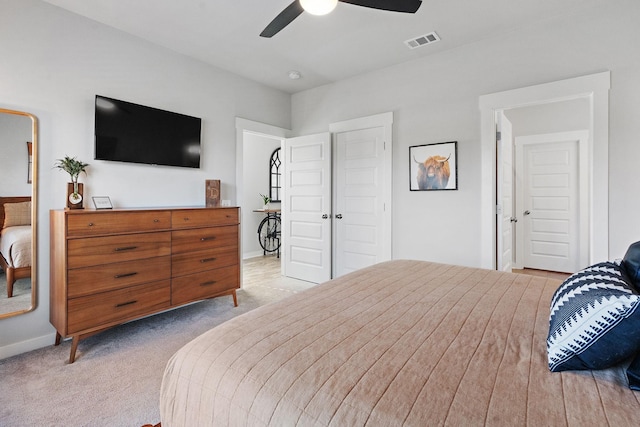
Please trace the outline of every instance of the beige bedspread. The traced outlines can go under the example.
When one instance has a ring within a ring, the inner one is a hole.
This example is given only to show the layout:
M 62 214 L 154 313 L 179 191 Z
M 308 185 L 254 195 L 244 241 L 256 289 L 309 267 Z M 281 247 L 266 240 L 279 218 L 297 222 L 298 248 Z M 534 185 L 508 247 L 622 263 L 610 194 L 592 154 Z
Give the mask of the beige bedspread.
M 478 426 L 553 426 L 572 425 L 623 426 L 638 425 L 640 414 L 639 394 L 627 388 L 623 370 L 550 373 L 547 367 L 546 344 L 550 298 L 560 282 L 537 277 L 424 262 L 400 260 L 383 263 L 355 272 L 228 321 L 192 341 L 175 354 L 166 368 L 161 391 L 161 418 L 163 427 L 224 425 L 275 426 L 401 426 Z
M 31 238 L 32 230 L 30 225 L 25 226 L 13 226 L 2 229 L 0 233 L 0 252 L 10 266 L 16 268 L 23 267 L 27 267 L 31 265 Z

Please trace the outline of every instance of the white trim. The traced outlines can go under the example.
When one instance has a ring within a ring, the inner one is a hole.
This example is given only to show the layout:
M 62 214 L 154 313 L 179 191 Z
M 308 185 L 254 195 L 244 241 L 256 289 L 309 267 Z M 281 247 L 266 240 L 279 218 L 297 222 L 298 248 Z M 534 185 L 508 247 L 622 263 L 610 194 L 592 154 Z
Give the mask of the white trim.
M 586 76 L 485 95 L 479 97 L 479 106 L 481 114 L 481 162 L 480 241 L 480 267 L 495 269 L 496 263 L 496 231 L 495 218 L 496 196 L 496 153 L 495 116 L 497 111 L 507 109 L 558 101 L 582 98 L 590 99 L 591 106 L 591 116 L 589 132 L 589 147 L 591 176 L 589 182 L 590 191 L 589 198 L 590 235 L 589 250 L 591 263 L 609 259 L 608 202 L 608 148 L 610 71 Z
M 393 122 L 393 112 L 388 112 L 375 115 L 343 121 L 332 123 L 329 126 L 329 131 L 333 133 L 366 129 L 376 127 L 388 127 L 390 128 Z

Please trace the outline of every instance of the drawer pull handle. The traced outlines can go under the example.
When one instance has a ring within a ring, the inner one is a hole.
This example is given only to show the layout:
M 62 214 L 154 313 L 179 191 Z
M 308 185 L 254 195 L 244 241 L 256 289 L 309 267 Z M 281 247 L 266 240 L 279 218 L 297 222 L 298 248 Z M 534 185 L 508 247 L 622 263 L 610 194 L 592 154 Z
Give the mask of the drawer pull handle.
M 161 221 L 158 219 L 154 219 L 153 223 L 154 221 L 154 223 L 158 223 Z
M 211 258 L 201 259 L 200 262 L 203 263 L 215 261 L 217 259 L 214 257 Z
M 189 218 L 188 217 L 184 217 L 184 221 L 189 221 Z
M 207 281 L 209 282 L 204 282 L 199 285 L 201 286 L 208 286 L 212 285 L 216 283 L 216 281 Z
M 87 224 L 89 225 L 87 226 L 91 227 L 95 224 L 91 222 Z
M 130 277 L 139 274 L 136 272 L 130 272 L 132 273 L 128 273 L 117 275 L 114 276 L 115 279 Z
M 213 240 L 217 239 L 216 238 L 216 236 L 211 236 L 207 237 L 202 237 L 200 240 L 203 242 Z
M 130 305 L 137 303 L 137 300 L 131 300 L 133 301 L 129 301 L 122 303 L 120 303 L 116 305 L 116 308 L 118 308 Z
M 127 247 L 119 247 L 115 249 L 115 252 L 118 252 L 132 250 L 137 249 L 137 246 L 131 246 Z

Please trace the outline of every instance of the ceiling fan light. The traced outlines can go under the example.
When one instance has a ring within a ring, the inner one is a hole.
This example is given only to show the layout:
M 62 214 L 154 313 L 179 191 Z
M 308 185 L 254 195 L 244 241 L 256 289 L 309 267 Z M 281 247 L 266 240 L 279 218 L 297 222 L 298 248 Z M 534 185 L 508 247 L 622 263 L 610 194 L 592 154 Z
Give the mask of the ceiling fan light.
M 299 0 L 301 5 L 305 11 L 311 14 L 316 15 L 325 15 L 331 12 L 336 7 L 338 0 Z

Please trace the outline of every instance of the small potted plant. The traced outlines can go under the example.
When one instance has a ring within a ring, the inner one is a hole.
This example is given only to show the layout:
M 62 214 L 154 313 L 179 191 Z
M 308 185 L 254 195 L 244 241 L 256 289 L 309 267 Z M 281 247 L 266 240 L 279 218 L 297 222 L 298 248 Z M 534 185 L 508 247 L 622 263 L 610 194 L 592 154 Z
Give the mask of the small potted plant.
M 263 208 L 264 210 L 268 210 L 269 208 L 269 204 L 271 200 L 269 196 L 262 194 L 259 195 L 261 196 L 263 203 Z
M 79 184 L 78 180 L 80 173 L 86 173 L 86 168 L 88 164 L 78 160 L 74 157 L 65 156 L 63 159 L 58 159 L 54 165 L 54 167 L 66 172 L 70 175 L 71 181 L 68 185 L 67 194 L 67 207 L 73 209 L 82 209 L 82 202 L 83 184 Z

